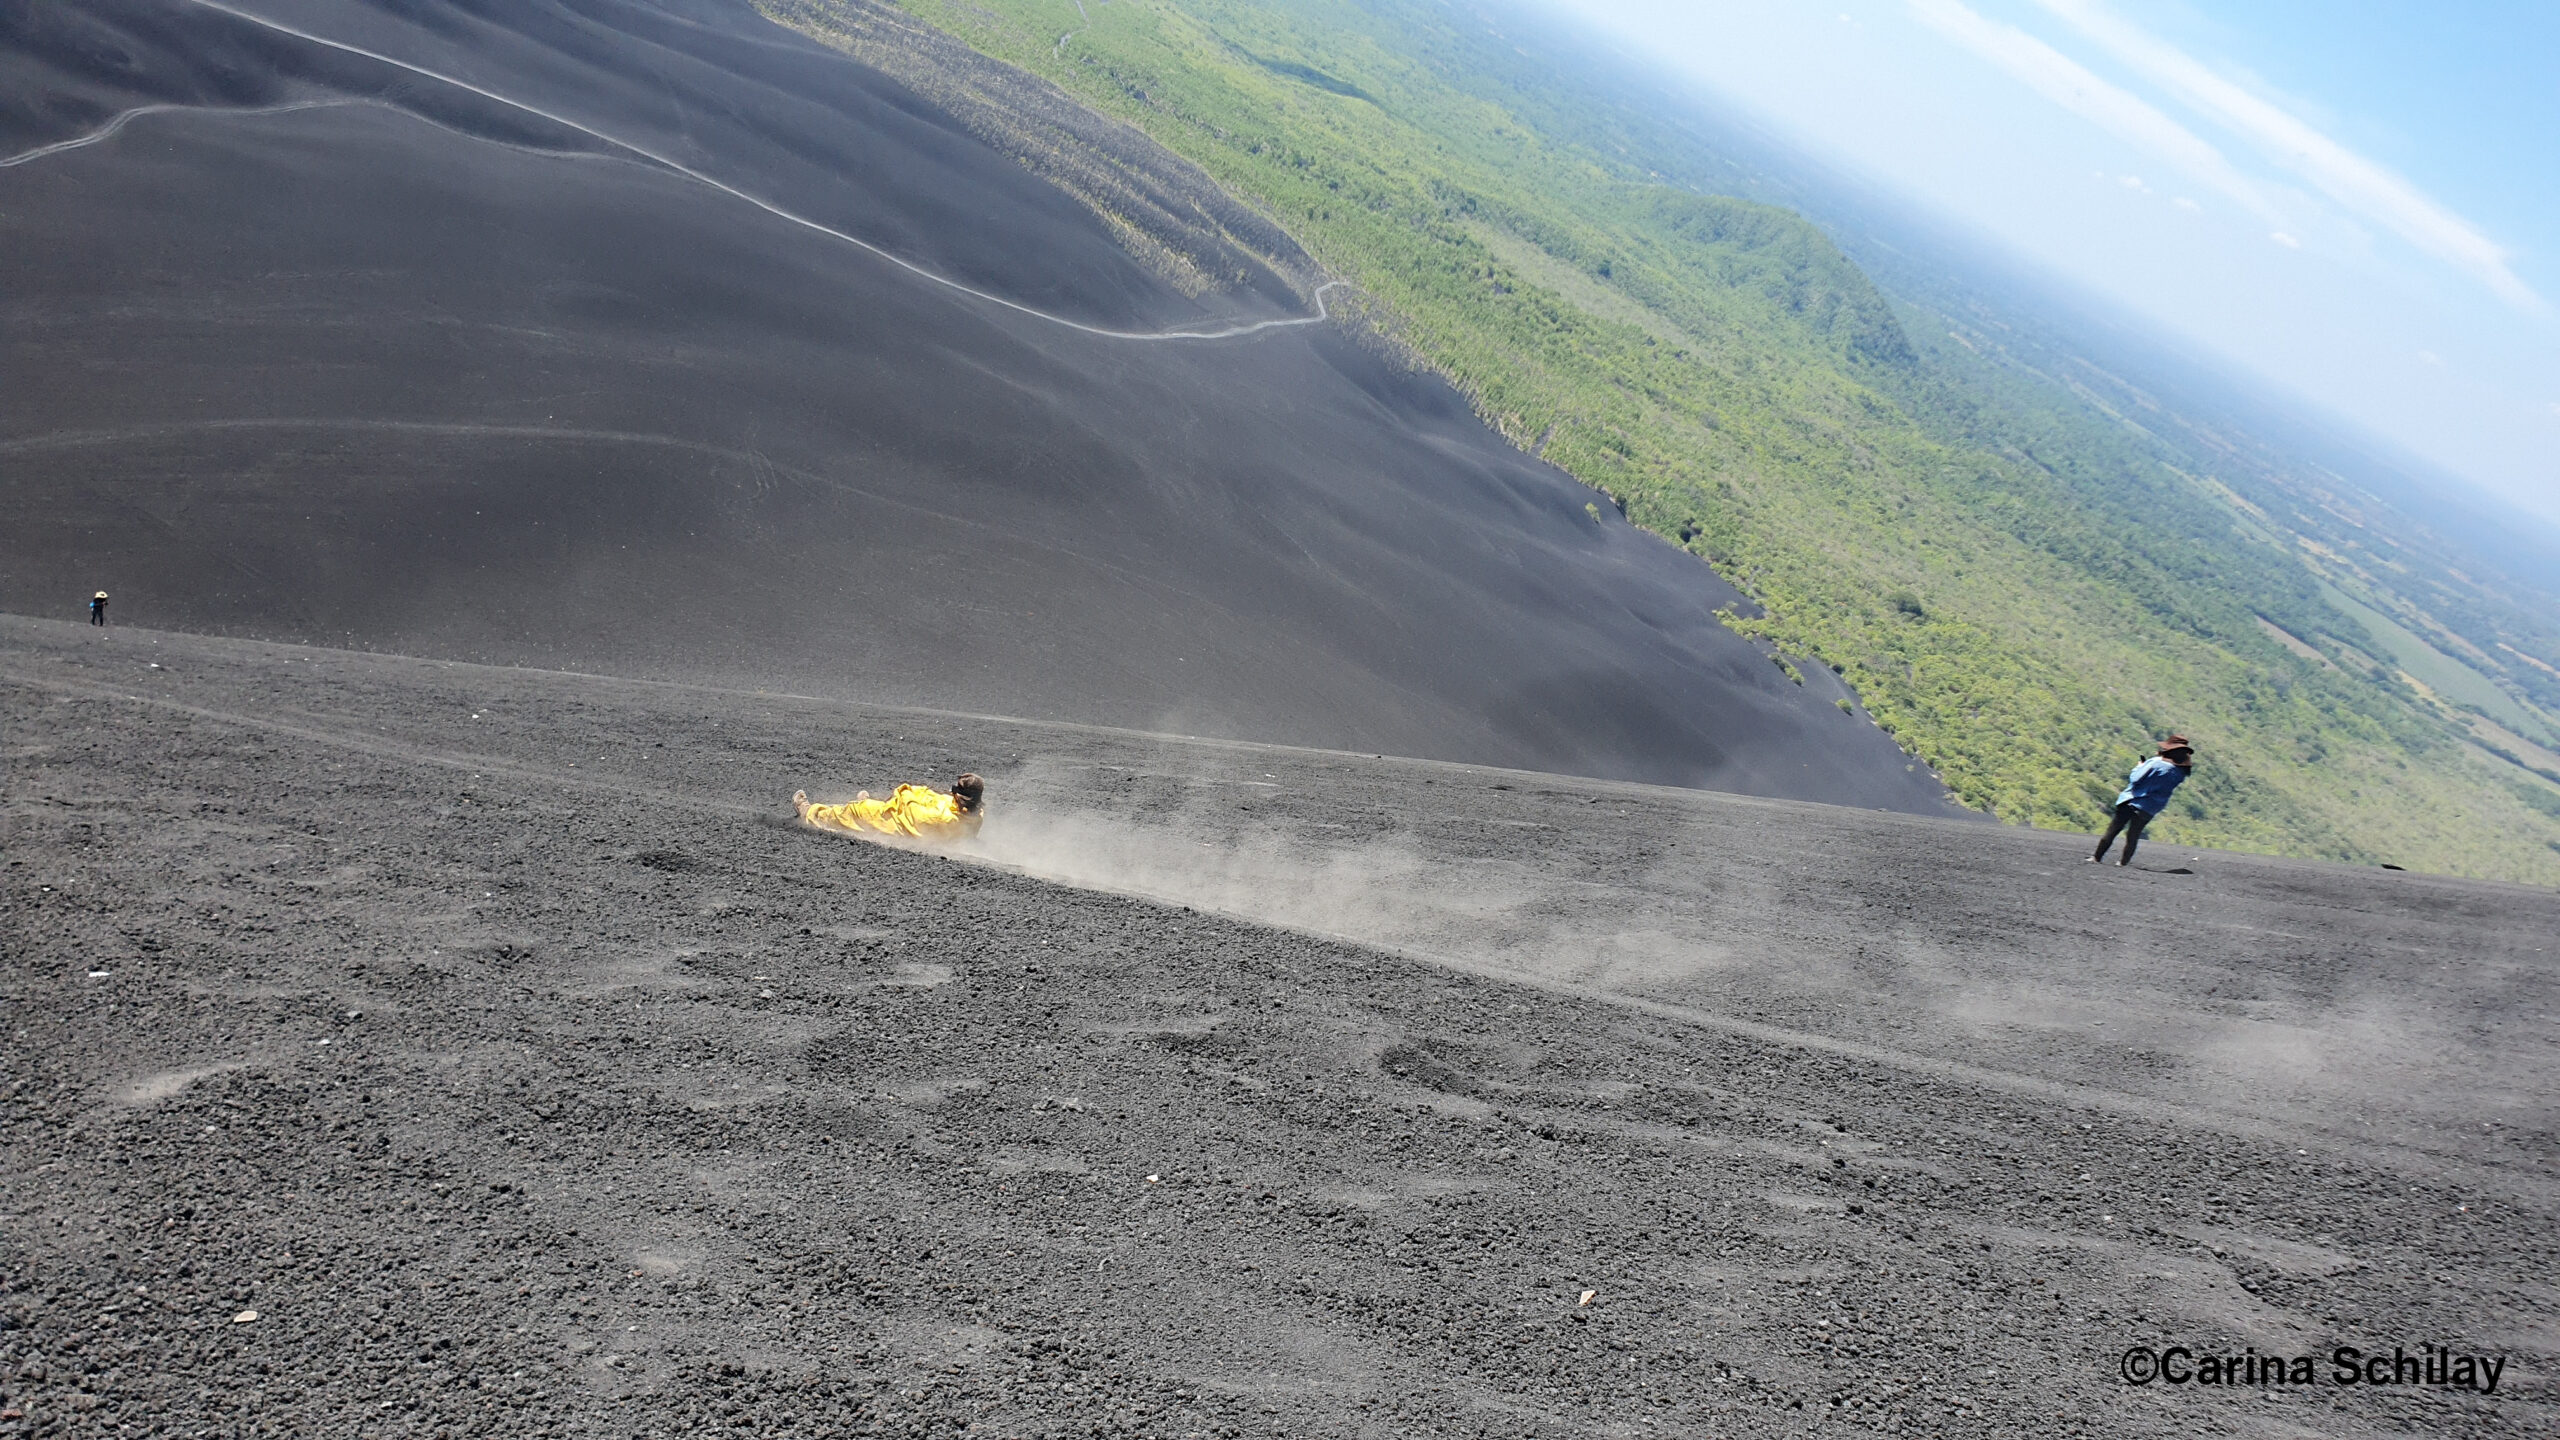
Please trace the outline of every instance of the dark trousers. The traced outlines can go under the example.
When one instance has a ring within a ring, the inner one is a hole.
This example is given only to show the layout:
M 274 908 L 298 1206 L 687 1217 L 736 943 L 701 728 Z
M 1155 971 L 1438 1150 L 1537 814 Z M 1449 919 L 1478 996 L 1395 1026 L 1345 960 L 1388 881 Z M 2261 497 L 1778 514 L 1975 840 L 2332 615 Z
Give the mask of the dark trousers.
M 2129 801 L 2115 807 L 2108 826 L 2099 843 L 2093 859 L 2102 861 L 2120 833 L 2124 836 L 2124 846 L 2119 865 L 2129 865 L 2151 816 Z
M 105 611 L 103 606 L 91 606 L 91 621 L 93 625 L 101 626 L 105 624 L 104 615 Z

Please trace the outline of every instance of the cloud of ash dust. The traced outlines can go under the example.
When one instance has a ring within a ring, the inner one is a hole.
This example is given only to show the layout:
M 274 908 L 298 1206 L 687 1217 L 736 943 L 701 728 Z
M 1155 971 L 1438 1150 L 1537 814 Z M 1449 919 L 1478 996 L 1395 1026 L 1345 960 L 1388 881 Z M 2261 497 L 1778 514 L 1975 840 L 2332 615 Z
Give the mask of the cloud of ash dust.
M 2227 978 L 2230 958 L 2208 949 L 2178 960 L 2132 937 L 2092 948 L 2081 931 L 2015 924 L 2001 901 L 1950 896 L 1945 907 L 1884 924 L 1862 908 L 1812 901 L 1783 874 L 1752 866 L 1665 862 L 1602 875 L 1554 862 L 1542 843 L 1499 854 L 1452 844 L 1424 829 L 1340 834 L 1308 814 L 1259 815 L 1237 783 L 1160 780 L 1173 794 L 1116 796 L 1085 772 L 1009 776 L 979 836 L 940 853 L 1075 888 L 1122 894 L 1414 955 L 1759 1019 L 1861 1043 L 2248 1113 L 2303 1116 L 2346 1106 L 2446 1109 L 2428 1097 L 2456 1096 L 2496 1118 L 2545 1092 L 2519 1054 L 2489 1058 L 2458 1042 L 2428 994 L 2374 1003 L 2384 977 L 2335 976 L 2252 1003 L 2197 1004 Z M 2485 992 L 2465 999 L 2490 1006 L 2511 998 Z
M 1647 886 L 1640 873 L 1599 884 L 1560 873 L 1537 845 L 1511 857 L 1456 853 L 1422 831 L 1335 839 L 1300 818 L 1241 819 L 1229 791 L 1194 792 L 1178 805 L 1125 810 L 1046 798 L 1058 791 L 1016 784 L 979 836 L 949 853 L 1055 883 L 1139 897 L 1463 966 L 1496 968 L 1544 980 L 1638 993 L 1752 963 L 1714 931 L 1715 919 L 1704 907 L 1626 903 Z
M 1178 798 L 1143 803 L 1096 794 L 1090 772 L 1035 769 L 1007 776 L 977 837 L 935 846 L 870 834 L 861 839 L 939 853 L 1064 885 L 1131 896 L 1422 957 L 1504 969 L 1539 978 L 1637 993 L 1754 963 L 1728 941 L 1706 906 L 1626 903 L 1634 895 L 1660 896 L 1640 873 L 1598 882 L 1556 873 L 1537 845 L 1511 857 L 1453 853 L 1421 833 L 1394 830 L 1341 839 L 1305 816 L 1242 817 L 1236 802 L 1253 782 L 1186 782 Z M 1791 984 L 1810 982 L 1818 966 L 1789 965 Z M 1726 889 L 1759 887 L 1728 879 Z
M 1517 928 L 1523 902 L 1493 886 L 1460 884 L 1403 837 L 1383 837 L 1335 846 L 1317 844 L 1274 827 L 1209 827 L 1176 813 L 1132 817 L 1047 807 L 1034 802 L 1010 805 L 974 839 L 952 848 L 954 854 L 1055 883 L 1182 905 L 1270 925 L 1381 946 L 1426 952 L 1443 951 L 1463 934 Z

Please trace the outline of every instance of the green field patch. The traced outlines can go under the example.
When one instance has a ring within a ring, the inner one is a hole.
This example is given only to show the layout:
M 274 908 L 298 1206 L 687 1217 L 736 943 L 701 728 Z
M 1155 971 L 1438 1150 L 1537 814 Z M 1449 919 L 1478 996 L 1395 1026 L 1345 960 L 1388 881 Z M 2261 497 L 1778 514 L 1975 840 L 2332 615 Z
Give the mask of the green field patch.
M 2449 703 L 2474 706 L 2504 726 L 2528 735 L 2549 734 L 2548 723 L 2532 713 L 2478 671 L 2433 646 L 2398 621 L 2333 584 L 2323 584 L 2324 595 L 2339 609 L 2357 619 L 2384 649 L 2388 659 Z

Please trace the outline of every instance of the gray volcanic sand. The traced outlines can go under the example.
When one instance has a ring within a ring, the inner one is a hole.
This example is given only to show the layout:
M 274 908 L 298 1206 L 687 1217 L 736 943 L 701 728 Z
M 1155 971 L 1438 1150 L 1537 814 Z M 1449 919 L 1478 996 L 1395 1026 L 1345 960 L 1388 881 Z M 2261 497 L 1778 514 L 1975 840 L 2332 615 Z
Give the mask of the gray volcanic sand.
M 1936 813 L 1954 807 L 1815 663 L 1799 685 L 1716 613 L 1754 607 L 1697 558 L 1628 524 L 1605 497 L 1504 441 L 1443 381 L 1402 368 L 1345 325 L 1304 323 L 1211 341 L 1169 336 L 1313 319 L 1322 275 L 1276 232 L 1256 260 L 1227 238 L 1251 218 L 1222 196 L 1177 205 L 1230 285 L 1192 295 L 1140 264 L 1101 216 L 890 77 L 720 0 L 497 0 L 411 5 L 244 0 L 243 8 L 388 58 L 368 58 L 186 0 L 36 0 L 0 14 L 0 610 L 63 616 L 101 587 L 131 623 L 192 630 L 1401 753 Z M 1207 179 L 1130 130 L 1096 163 L 1178 193 Z
M 5 618 L 0 673 L 8 748 L 0 948 L 8 993 L 0 1434 L 1222 1436 L 2551 1434 L 2556 1424 L 2551 964 L 2560 898 L 2543 891 L 2152 846 L 2133 871 L 2081 864 L 2085 838 L 1493 770 Z M 2132 1388 L 2115 1378 L 2126 1345 L 2291 1355 L 2424 1342 L 2509 1357 L 2495 1397 L 2405 1389 Z M 991 819 L 972 854 L 921 854 L 797 829 L 786 797 L 942 777 L 965 764 L 991 777 Z

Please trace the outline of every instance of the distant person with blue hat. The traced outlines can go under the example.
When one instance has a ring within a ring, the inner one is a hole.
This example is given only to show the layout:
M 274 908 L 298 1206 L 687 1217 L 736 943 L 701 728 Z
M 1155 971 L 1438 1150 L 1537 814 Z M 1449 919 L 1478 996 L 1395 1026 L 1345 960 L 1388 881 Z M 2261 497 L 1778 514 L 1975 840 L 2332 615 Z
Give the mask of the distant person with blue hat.
M 105 615 L 109 597 L 107 592 L 102 590 L 95 593 L 89 602 L 90 623 L 94 626 L 102 626 L 106 624 Z
M 2089 861 L 2100 864 L 2121 832 L 2125 839 L 2119 866 L 2129 866 L 2147 824 L 2165 807 L 2174 791 L 2189 777 L 2194 761 L 2194 748 L 2184 735 L 2173 734 L 2158 744 L 2159 754 L 2131 770 L 2126 786 L 2116 799 L 2109 824 Z

